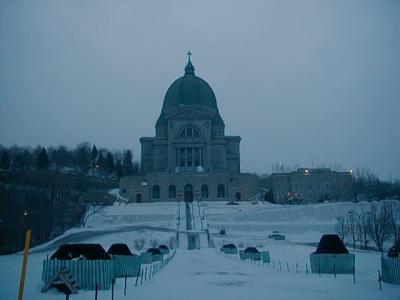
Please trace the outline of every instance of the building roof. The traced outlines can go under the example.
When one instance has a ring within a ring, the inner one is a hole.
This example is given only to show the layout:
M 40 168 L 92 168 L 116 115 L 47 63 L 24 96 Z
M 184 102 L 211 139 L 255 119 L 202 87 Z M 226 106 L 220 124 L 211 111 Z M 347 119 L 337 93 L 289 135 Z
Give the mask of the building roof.
M 175 80 L 168 89 L 165 96 L 163 104 L 163 111 L 178 106 L 182 106 L 201 105 L 208 106 L 212 108 L 217 109 L 217 104 L 215 95 L 211 87 L 206 81 L 199 77 L 195 75 L 195 70 L 189 56 L 188 62 L 185 68 L 185 72 L 183 76 Z

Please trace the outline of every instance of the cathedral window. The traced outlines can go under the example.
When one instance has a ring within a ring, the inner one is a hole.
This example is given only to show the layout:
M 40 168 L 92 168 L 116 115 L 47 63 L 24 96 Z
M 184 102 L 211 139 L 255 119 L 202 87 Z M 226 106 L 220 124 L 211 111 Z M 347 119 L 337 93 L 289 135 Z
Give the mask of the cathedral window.
M 195 167 L 200 166 L 200 148 L 194 148 L 194 165 L 197 166 Z
M 188 167 L 192 167 L 193 163 L 192 150 L 192 148 L 187 148 L 187 165 Z
M 187 139 L 192 139 L 194 137 L 199 137 L 200 135 L 200 133 L 198 129 L 192 126 L 187 126 L 182 129 L 179 134 L 179 137 Z
M 160 187 L 158 185 L 154 185 L 152 189 L 152 198 L 155 199 L 160 199 Z
M 175 185 L 170 185 L 169 188 L 169 199 L 175 199 L 176 197 L 176 189 Z
M 209 192 L 208 185 L 204 184 L 203 184 L 201 188 L 201 197 L 204 198 L 208 198 L 209 196 Z
M 225 198 L 225 186 L 223 184 L 219 184 L 217 188 L 217 197 L 220 198 Z
M 182 167 L 186 166 L 185 165 L 185 159 L 186 161 L 185 154 L 185 148 L 180 148 L 179 151 L 179 158 L 180 156 L 179 165 Z

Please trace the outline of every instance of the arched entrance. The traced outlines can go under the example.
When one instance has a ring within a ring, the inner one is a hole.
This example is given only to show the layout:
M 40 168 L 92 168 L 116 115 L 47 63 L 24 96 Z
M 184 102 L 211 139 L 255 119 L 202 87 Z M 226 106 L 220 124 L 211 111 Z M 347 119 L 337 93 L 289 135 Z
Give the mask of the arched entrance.
M 193 186 L 191 184 L 187 184 L 184 188 L 184 201 L 187 202 L 192 202 L 193 200 Z

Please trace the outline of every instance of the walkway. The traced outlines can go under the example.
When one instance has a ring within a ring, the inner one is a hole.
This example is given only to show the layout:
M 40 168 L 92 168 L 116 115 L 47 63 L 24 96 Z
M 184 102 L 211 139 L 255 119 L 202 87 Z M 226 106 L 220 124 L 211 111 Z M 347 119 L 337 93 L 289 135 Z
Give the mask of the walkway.
M 272 269 L 272 267 L 255 265 L 231 260 L 216 253 L 214 249 L 190 250 L 178 249 L 174 260 L 154 277 L 152 281 L 137 289 L 130 289 L 128 295 L 132 299 L 161 299 L 188 300 L 220 299 L 229 300 L 266 299 L 281 300 L 296 299 L 316 299 L 321 300 L 332 299 L 347 299 L 349 294 L 354 299 L 389 299 L 395 295 L 396 289 L 385 286 L 386 290 L 382 292 L 374 285 L 359 284 L 354 287 L 351 276 L 341 276 L 335 279 L 330 276 L 324 276 L 289 273 Z

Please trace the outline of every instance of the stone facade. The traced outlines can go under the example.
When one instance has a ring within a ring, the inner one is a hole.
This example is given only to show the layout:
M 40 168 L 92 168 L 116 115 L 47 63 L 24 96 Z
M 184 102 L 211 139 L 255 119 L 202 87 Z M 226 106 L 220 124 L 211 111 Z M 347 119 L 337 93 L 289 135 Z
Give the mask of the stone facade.
M 120 181 L 120 195 L 134 202 L 170 201 L 183 200 L 244 200 L 257 193 L 258 183 L 257 176 L 240 173 L 240 136 L 225 136 L 225 125 L 218 109 L 215 95 L 208 83 L 194 74 L 194 68 L 189 58 L 184 75 L 176 80 L 169 88 L 165 96 L 163 106 L 155 127 L 155 137 L 141 137 L 141 162 L 140 175 L 123 177 Z
M 316 169 L 310 168 L 299 168 L 297 171 L 288 173 L 273 173 L 271 176 L 272 180 L 273 198 L 276 203 L 312 203 L 326 201 L 339 201 L 354 200 L 354 195 L 352 185 L 352 172 L 336 172 L 326 168 L 320 168 Z

